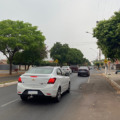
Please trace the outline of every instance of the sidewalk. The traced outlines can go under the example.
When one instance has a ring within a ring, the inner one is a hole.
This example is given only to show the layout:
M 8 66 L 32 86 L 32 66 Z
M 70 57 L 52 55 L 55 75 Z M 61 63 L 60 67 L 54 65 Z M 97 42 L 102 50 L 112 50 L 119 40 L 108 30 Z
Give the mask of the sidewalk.
M 117 93 L 120 93 L 120 73 L 116 74 L 115 75 L 115 70 L 111 70 L 111 72 L 110 70 L 106 76 L 105 73 L 102 75 L 105 75 L 107 79 L 107 80 L 117 91 Z
M 17 84 L 18 79 L 20 75 L 24 73 L 24 71 L 12 72 L 12 75 L 9 75 L 9 71 L 7 70 L 0 70 L 0 87 L 4 87 L 9 86 L 15 84 Z
M 85 84 L 81 85 L 81 89 L 83 96 L 81 100 L 81 101 L 76 102 L 77 105 L 80 106 L 79 110 L 75 110 L 77 111 L 76 117 L 78 117 L 79 118 L 75 120 L 78 120 L 111 120 L 118 120 L 120 115 L 119 111 L 120 107 L 120 97 L 106 80 L 106 77 L 104 76 L 100 73 L 99 74 L 95 73 L 96 74 L 91 74 L 90 78 L 90 82 Z

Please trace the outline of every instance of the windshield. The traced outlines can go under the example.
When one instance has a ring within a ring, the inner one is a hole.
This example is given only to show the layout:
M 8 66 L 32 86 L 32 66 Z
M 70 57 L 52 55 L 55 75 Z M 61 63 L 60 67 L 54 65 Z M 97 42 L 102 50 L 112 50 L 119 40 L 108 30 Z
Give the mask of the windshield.
M 44 68 L 40 67 L 42 68 L 32 68 L 25 73 L 39 74 L 51 74 L 53 70 L 53 68 Z

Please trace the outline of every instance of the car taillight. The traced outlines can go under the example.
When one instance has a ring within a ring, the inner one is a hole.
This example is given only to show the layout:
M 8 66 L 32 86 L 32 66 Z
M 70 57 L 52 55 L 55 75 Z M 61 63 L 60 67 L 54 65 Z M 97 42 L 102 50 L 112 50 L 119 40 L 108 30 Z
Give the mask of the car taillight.
M 18 82 L 22 83 L 21 77 L 19 77 Z
M 48 84 L 54 84 L 56 80 L 56 78 L 50 78 L 48 82 Z

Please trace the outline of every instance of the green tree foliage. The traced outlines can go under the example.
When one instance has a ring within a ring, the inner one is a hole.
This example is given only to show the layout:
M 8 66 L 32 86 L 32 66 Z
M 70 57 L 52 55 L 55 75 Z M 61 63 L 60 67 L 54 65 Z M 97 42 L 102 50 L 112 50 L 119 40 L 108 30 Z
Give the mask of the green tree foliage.
M 56 63 L 54 62 L 50 63 L 52 62 L 46 61 L 41 61 L 39 65 L 42 66 L 56 66 Z
M 50 55 L 55 61 L 57 59 L 58 60 L 60 65 L 63 65 L 63 63 L 67 62 L 67 56 L 65 55 L 67 55 L 69 50 L 69 46 L 67 44 L 63 44 L 63 45 L 60 43 L 58 42 L 57 41 L 51 49 L 50 51 Z
M 102 61 L 94 61 L 93 64 L 99 68 L 101 65 L 101 68 L 104 64 L 104 62 Z
M 78 65 L 76 64 L 81 64 L 83 61 L 83 55 L 81 51 L 75 48 L 70 48 L 68 53 L 67 56 L 67 62 L 69 65 L 71 64 Z
M 39 30 L 38 31 L 36 26 L 33 26 L 29 23 L 25 23 L 22 21 L 21 21 L 4 20 L 0 22 L 0 50 L 7 58 L 10 64 L 10 74 L 12 74 L 12 67 L 13 59 L 15 54 L 20 51 L 24 51 L 24 50 L 26 51 L 31 49 L 33 50 L 35 48 L 40 48 L 38 47 L 42 48 L 45 47 L 44 40 L 45 42 L 45 38 Z
M 14 57 L 14 61 L 13 59 L 14 64 L 21 65 L 28 65 L 28 69 L 30 65 L 40 65 L 40 64 L 43 59 L 43 58 L 47 57 L 47 52 L 45 47 L 40 48 L 39 46 L 39 48 L 29 49 L 25 50 L 21 52 L 18 52 Z
M 74 64 L 72 65 L 83 64 L 86 62 L 88 64 L 89 64 L 87 60 L 88 59 L 83 58 L 83 53 L 79 50 L 75 48 L 68 48 L 70 47 L 66 44 L 64 44 L 62 45 L 61 43 L 57 42 L 58 43 L 55 43 L 53 47 L 52 47 L 50 51 L 51 53 L 50 54 L 51 56 L 54 60 L 58 59 L 59 63 L 61 66 L 66 63 L 69 65 Z
M 93 31 L 94 31 L 93 35 L 98 39 L 97 43 L 99 48 L 101 49 L 103 54 L 108 58 L 109 58 L 113 59 L 111 60 L 120 59 L 120 10 L 119 12 L 115 12 L 114 17 L 113 15 L 110 19 L 106 20 L 99 21 L 99 22 L 96 27 L 95 27 Z
M 84 58 L 83 59 L 82 64 L 86 66 L 90 66 L 91 64 L 88 59 Z

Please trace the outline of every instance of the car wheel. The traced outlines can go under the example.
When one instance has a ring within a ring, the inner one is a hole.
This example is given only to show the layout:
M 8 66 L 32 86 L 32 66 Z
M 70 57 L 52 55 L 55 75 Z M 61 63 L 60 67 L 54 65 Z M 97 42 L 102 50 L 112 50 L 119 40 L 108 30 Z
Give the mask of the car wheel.
M 88 73 L 87 77 L 91 76 L 89 75 Z
M 68 88 L 67 93 L 70 93 L 70 82 Z
M 28 96 L 22 95 L 20 95 L 21 100 L 23 101 L 27 101 L 28 100 Z
M 56 103 L 57 102 L 60 102 L 61 98 L 61 89 L 59 88 L 57 92 L 57 94 L 55 98 Z
M 80 76 L 79 73 L 78 76 Z

